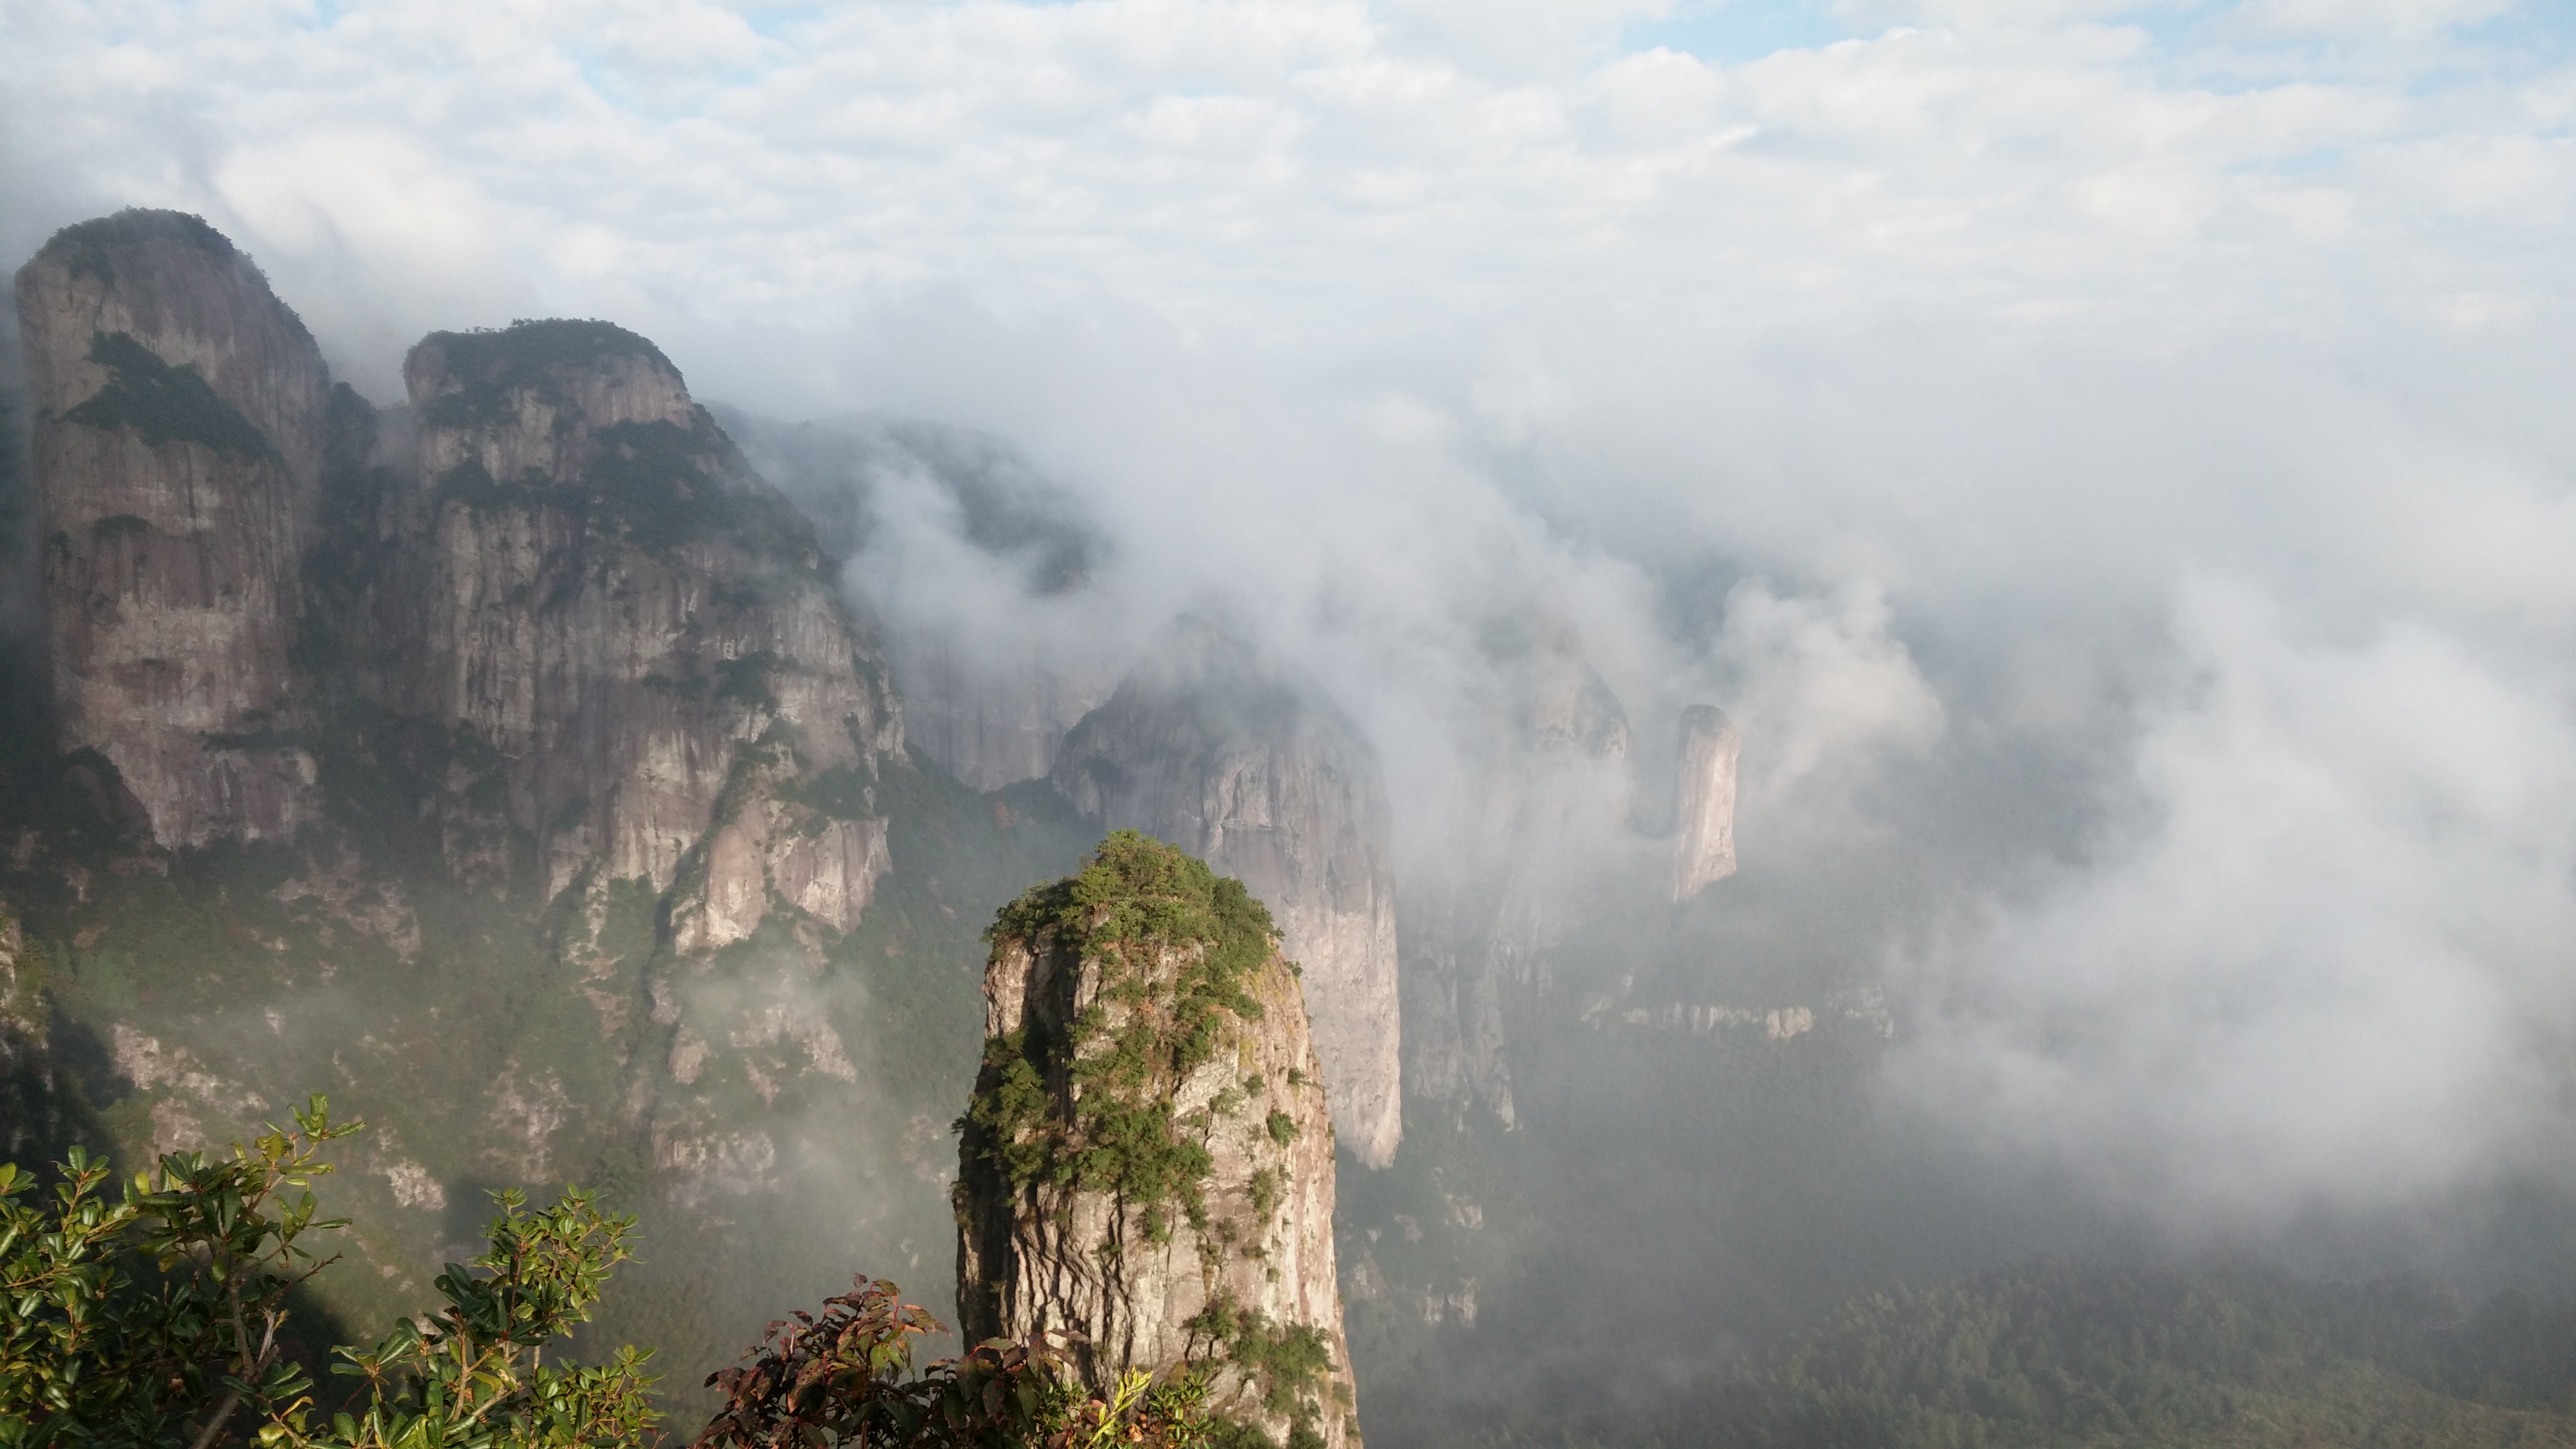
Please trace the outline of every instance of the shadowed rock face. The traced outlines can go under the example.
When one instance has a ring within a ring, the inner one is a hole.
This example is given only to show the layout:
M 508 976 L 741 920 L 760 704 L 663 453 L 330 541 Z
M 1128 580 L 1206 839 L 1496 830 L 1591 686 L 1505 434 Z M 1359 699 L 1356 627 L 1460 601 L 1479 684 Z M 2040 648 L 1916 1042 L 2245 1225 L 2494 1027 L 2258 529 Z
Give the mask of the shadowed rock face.
M 47 1004 L 35 973 L 24 970 L 25 945 L 20 924 L 4 903 L 0 903 L 0 1148 L 14 1160 L 37 1143 L 51 1146 L 60 1129 L 60 1095 L 54 1088 L 53 1067 L 47 1047 Z
M 1085 1381 L 1103 1390 L 1125 1369 L 1195 1365 L 1212 1375 L 1211 1407 L 1288 1441 L 1294 1428 L 1341 1449 L 1360 1444 L 1333 1242 L 1334 1132 L 1296 970 L 1278 949 L 1266 916 L 1239 889 L 1233 962 L 1222 930 L 1200 939 L 1121 930 L 1119 913 L 1161 889 L 1137 873 L 1120 882 L 1112 903 L 1066 909 L 1065 883 L 1032 891 L 999 918 L 985 977 L 987 1055 L 967 1117 L 958 1184 L 960 1326 L 967 1341 L 1069 1329 Z M 1129 834 L 1110 838 L 1081 880 L 1091 882 L 1115 853 L 1208 885 L 1210 872 L 1168 846 Z M 1231 1000 L 1201 1013 L 1194 1046 L 1190 1001 Z
M 127 212 L 63 230 L 17 274 L 16 288 L 31 405 L 36 506 L 62 744 L 97 748 L 114 760 L 162 844 L 287 837 L 309 813 L 314 764 L 285 734 L 297 723 L 289 657 L 300 612 L 298 573 L 311 530 L 329 379 L 313 340 L 248 259 L 202 222 L 168 212 Z
M 1693 705 L 1683 713 L 1676 781 L 1676 831 L 1673 862 L 1673 899 L 1677 902 L 1689 899 L 1710 884 L 1733 874 L 1737 866 L 1733 833 L 1740 735 L 1732 722 L 1714 706 Z
M 1268 670 L 1247 641 L 1220 626 L 1189 620 L 1063 741 L 1050 779 L 1075 808 L 1104 829 L 1135 829 L 1207 859 L 1217 870 L 1241 878 L 1278 920 L 1284 949 L 1300 966 L 1335 1123 L 1345 1146 L 1371 1167 L 1391 1162 L 1401 1134 L 1399 1083 L 1401 1038 L 1394 889 L 1389 861 L 1389 820 L 1373 750 L 1339 709 L 1309 689 Z

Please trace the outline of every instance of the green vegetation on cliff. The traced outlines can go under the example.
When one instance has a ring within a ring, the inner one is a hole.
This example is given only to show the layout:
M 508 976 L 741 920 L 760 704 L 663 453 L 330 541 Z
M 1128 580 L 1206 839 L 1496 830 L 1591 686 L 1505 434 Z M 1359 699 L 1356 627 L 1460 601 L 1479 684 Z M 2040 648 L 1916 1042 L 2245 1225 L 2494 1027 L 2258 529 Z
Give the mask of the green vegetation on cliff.
M 272 453 L 269 441 L 256 425 L 220 397 L 192 364 L 169 365 L 128 333 L 95 333 L 88 359 L 109 370 L 110 380 L 99 392 L 64 413 L 65 420 L 105 430 L 132 428 L 148 446 L 158 447 L 173 441 L 197 443 L 222 456 L 253 462 Z
M 521 319 L 504 329 L 430 333 L 413 351 L 435 348 L 444 354 L 446 373 L 461 386 L 434 399 L 424 411 L 424 420 L 436 427 L 471 427 L 504 420 L 515 396 L 525 392 L 560 410 L 573 401 L 561 384 L 563 371 L 623 359 L 644 360 L 678 377 L 678 371 L 650 340 L 614 324 L 599 320 Z
M 593 530 L 664 558 L 691 544 L 730 543 L 759 558 L 781 562 L 803 573 L 819 568 L 822 556 L 811 526 L 786 500 L 747 478 L 733 476 L 741 464 L 722 435 L 703 419 L 694 430 L 666 421 L 618 423 L 593 434 L 594 454 L 581 485 L 559 483 L 533 471 L 513 480 L 496 479 L 481 463 L 470 459 L 440 474 L 431 497 L 485 515 L 536 507 L 556 508 L 582 517 Z
M 1276 1324 L 1259 1311 L 1246 1309 L 1222 1290 L 1187 1325 L 1194 1342 L 1193 1358 L 1232 1364 L 1252 1378 L 1264 1411 L 1288 1419 L 1290 1427 L 1285 1449 L 1314 1449 L 1325 1442 L 1315 1427 L 1328 1397 L 1336 1392 L 1330 1341 L 1321 1329 L 1309 1324 Z M 1220 1425 L 1238 1430 L 1230 1436 L 1221 1432 L 1215 1449 L 1269 1449 L 1269 1437 L 1246 1426 Z M 1346 1413 L 1352 1406 L 1345 1401 L 1338 1407 Z
M 108 216 L 77 223 L 57 230 L 37 256 L 60 261 L 74 277 L 89 276 L 112 285 L 116 279 L 110 250 L 159 243 L 173 243 L 216 259 L 249 263 L 220 231 L 196 215 L 161 209 L 127 208 Z
M 1251 976 L 1275 949 L 1275 930 L 1266 908 L 1241 885 L 1173 847 L 1128 829 L 1107 836 L 1078 874 L 1031 889 L 1000 911 L 986 935 L 994 950 L 1067 951 L 1100 973 L 1098 994 L 1061 1035 L 1037 1023 L 986 1042 L 983 1075 L 959 1128 L 969 1134 L 969 1149 L 1005 1175 L 1015 1191 L 1040 1183 L 1108 1193 L 1145 1208 L 1147 1233 L 1158 1241 L 1169 1231 L 1165 1208 L 1177 1204 L 1195 1220 L 1203 1213 L 1202 1186 L 1212 1166 L 1209 1152 L 1174 1119 L 1169 1088 L 1213 1056 L 1226 1020 L 1259 1020 L 1264 1012 L 1247 987 Z M 1056 1104 L 1058 1083 L 1068 1088 L 1069 1110 Z

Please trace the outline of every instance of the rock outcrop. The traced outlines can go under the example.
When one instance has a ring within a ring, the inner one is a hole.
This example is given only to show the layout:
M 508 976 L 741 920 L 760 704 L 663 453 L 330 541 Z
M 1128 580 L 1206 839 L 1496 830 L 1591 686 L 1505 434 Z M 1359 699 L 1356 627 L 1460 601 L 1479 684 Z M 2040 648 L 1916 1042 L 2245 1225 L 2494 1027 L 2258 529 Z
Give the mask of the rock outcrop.
M 1335 1254 L 1333 1133 L 1296 969 L 1279 950 L 1268 913 L 1237 883 L 1162 843 L 1123 831 L 1105 841 L 1080 875 L 1032 890 L 997 916 L 986 974 L 986 1059 L 966 1115 L 957 1187 L 960 1321 L 967 1340 L 1065 1330 L 1087 1383 L 1103 1389 L 1123 1370 L 1191 1366 L 1212 1376 L 1211 1407 L 1289 1444 L 1359 1445 Z
M 872 648 L 843 606 L 811 527 L 746 465 L 652 343 L 603 322 L 536 322 L 493 333 L 435 334 L 414 348 L 404 368 L 412 415 L 375 449 L 392 473 L 375 509 L 385 579 L 369 601 L 385 661 L 380 702 L 397 715 L 436 721 L 457 739 L 458 780 L 491 779 L 481 816 L 461 809 L 449 832 L 451 857 L 508 878 L 501 840 L 529 841 L 546 900 L 573 886 L 639 878 L 671 900 L 676 944 L 684 951 L 720 948 L 749 935 L 777 901 L 835 934 L 854 927 L 887 863 L 884 820 L 873 804 L 877 757 L 901 749 L 900 723 Z
M 1672 897 L 1677 903 L 1691 898 L 1707 886 L 1734 873 L 1737 866 L 1734 833 L 1734 819 L 1740 737 L 1735 725 L 1717 708 L 1705 704 L 1691 706 L 1683 713 L 1676 779 Z
M 64 747 L 94 747 L 113 759 L 164 845 L 290 836 L 308 813 L 313 759 L 288 741 L 297 714 L 290 656 L 300 615 L 300 569 L 310 536 L 329 380 L 315 342 L 248 259 L 204 222 L 172 213 L 131 211 L 64 229 L 16 275 L 16 292 L 32 410 L 36 514 L 51 635 L 55 708 Z
M 1220 624 L 1185 619 L 1160 648 L 1065 738 L 1049 778 L 1078 811 L 1104 829 L 1132 829 L 1175 844 L 1241 880 L 1274 911 L 1288 955 L 1299 962 L 1335 1123 L 1345 1146 L 1371 1167 L 1390 1163 L 1401 1135 L 1400 1080 L 1401 1031 L 1394 889 L 1389 859 L 1389 817 L 1373 751 L 1346 716 L 1319 692 L 1268 666 L 1251 643 Z
M 790 1071 L 854 1092 L 855 1071 L 828 1026 L 799 1017 L 800 1035 L 762 1026 L 788 1000 L 808 1015 L 812 968 L 857 928 L 891 862 L 881 768 L 903 741 L 883 654 L 804 516 L 752 470 L 651 342 L 607 323 L 550 321 L 427 337 L 406 359 L 407 406 L 381 411 L 328 377 L 312 340 L 246 257 L 195 217 L 135 211 L 64 230 L 17 277 L 35 413 L 33 486 L 46 535 L 44 596 L 64 780 L 151 827 L 142 856 L 64 866 L 77 900 L 95 871 L 172 873 L 177 851 L 245 840 L 276 843 L 287 874 L 255 889 L 311 924 L 325 980 L 355 937 L 427 970 L 462 949 L 545 974 L 596 1021 L 488 1065 L 474 1110 L 516 1136 L 509 1170 L 544 1177 L 554 1137 L 636 1138 L 676 1194 L 770 1144 L 759 1116 Z M 785 951 L 734 964 L 719 990 L 697 987 L 721 952 L 774 925 Z M 677 1040 L 711 1042 L 718 1061 L 656 1071 Z M 592 1087 L 574 1102 L 557 1078 L 575 1054 Z M 719 1077 L 749 1100 L 709 1107 Z
M 888 861 L 875 761 L 901 747 L 900 723 L 876 646 L 845 606 L 809 523 L 749 468 L 650 342 L 603 322 L 525 322 L 499 332 L 431 335 L 406 360 L 410 408 L 387 417 L 330 380 L 312 339 L 247 258 L 200 220 L 164 212 L 128 212 L 60 232 L 16 278 L 35 419 L 34 456 L 60 744 L 105 755 L 165 846 L 293 837 L 314 812 L 317 731 L 380 749 L 401 734 L 399 766 L 431 777 L 422 805 L 459 876 L 537 904 L 625 879 L 649 883 L 685 952 L 741 940 L 779 906 L 830 934 L 854 927 Z

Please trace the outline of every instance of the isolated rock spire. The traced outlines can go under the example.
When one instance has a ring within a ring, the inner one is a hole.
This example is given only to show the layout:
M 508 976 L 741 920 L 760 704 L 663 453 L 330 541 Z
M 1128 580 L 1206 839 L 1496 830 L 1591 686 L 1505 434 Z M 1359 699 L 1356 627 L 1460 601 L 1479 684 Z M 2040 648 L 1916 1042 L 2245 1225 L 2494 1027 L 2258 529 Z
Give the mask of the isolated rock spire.
M 1243 887 L 1175 848 L 1128 831 L 1111 834 L 1078 875 L 1030 890 L 996 917 L 986 975 L 987 1031 L 983 1066 L 964 1120 L 958 1185 L 959 1313 L 967 1340 L 1069 1330 L 1084 1379 L 1101 1390 L 1125 1370 L 1189 1366 L 1212 1375 L 1211 1407 L 1290 1444 L 1359 1445 L 1333 1238 L 1334 1138 L 1297 972 L 1280 952 L 1268 912 Z
M 1676 781 L 1676 827 L 1673 862 L 1673 899 L 1677 902 L 1691 898 L 1708 885 L 1733 874 L 1737 868 L 1734 829 L 1740 735 L 1731 720 L 1719 709 L 1704 704 L 1691 706 L 1683 713 Z

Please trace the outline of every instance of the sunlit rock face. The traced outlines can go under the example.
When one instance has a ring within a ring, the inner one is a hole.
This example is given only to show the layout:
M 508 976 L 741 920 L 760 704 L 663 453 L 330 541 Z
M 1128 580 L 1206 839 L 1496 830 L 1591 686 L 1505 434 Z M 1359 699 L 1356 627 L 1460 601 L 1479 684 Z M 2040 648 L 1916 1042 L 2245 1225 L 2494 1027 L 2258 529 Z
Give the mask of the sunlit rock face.
M 311 340 L 242 254 L 194 217 L 133 212 L 65 230 L 18 274 L 33 490 L 43 520 L 46 677 L 3 686 L 14 758 L 42 788 L 10 792 L 0 884 L 69 967 L 112 959 L 122 993 L 91 995 L 79 1025 L 114 1055 L 97 1080 L 122 1153 L 226 1141 L 306 1091 L 352 1083 L 384 1146 L 351 1163 L 352 1214 L 389 1264 L 438 1262 L 443 1205 L 472 1201 L 482 1181 L 605 1181 L 708 1226 L 760 1203 L 784 1212 L 904 1085 L 869 1052 L 866 1000 L 833 972 L 890 915 L 889 785 L 904 735 L 870 613 L 792 504 L 755 474 L 651 342 L 604 323 L 547 322 L 427 337 L 407 358 L 404 399 L 384 409 L 329 380 Z M 44 1115 L 43 1012 L 21 1013 L 0 959 L 0 1123 L 59 1138 Z M 924 1175 L 877 1195 L 925 1243 L 946 1223 L 934 1154 L 903 1139 Z M 404 1268 L 385 1276 L 385 1292 L 427 1292 Z M 769 1261 L 751 1245 L 714 1273 Z
M 1734 874 L 1737 867 L 1734 828 L 1740 733 L 1721 711 L 1710 705 L 1693 705 L 1683 713 L 1675 792 L 1675 820 L 1672 897 L 1677 902 L 1689 899 L 1710 884 Z
M 17 274 L 16 289 L 31 406 L 36 509 L 61 743 L 98 749 L 114 762 L 163 845 L 197 845 L 217 837 L 276 838 L 291 834 L 310 810 L 311 756 L 287 741 L 296 722 L 290 658 L 300 611 L 298 573 L 311 529 L 329 379 L 313 339 L 248 258 L 201 221 L 173 213 L 130 211 L 63 230 Z
M 1389 814 L 1372 748 L 1330 700 L 1266 666 L 1253 645 L 1224 625 L 1188 619 L 1065 738 L 1049 778 L 1078 811 L 1105 829 L 1131 828 L 1179 846 L 1246 884 L 1273 911 L 1288 955 L 1299 963 L 1333 1116 L 1344 1146 L 1371 1167 L 1390 1163 L 1399 1141 L 1401 1028 L 1394 887 L 1389 861 Z
M 855 925 L 886 862 L 883 818 L 873 804 L 877 757 L 901 747 L 900 723 L 877 655 L 842 606 L 809 525 L 747 467 L 650 342 L 602 322 L 539 322 L 485 334 L 432 334 L 406 360 L 410 413 L 373 450 L 388 476 L 375 500 L 390 586 L 375 591 L 376 632 L 390 644 L 382 688 L 396 713 L 435 720 L 456 734 L 458 771 L 500 785 L 450 829 L 451 858 L 506 878 L 495 841 L 531 838 L 547 898 L 575 885 L 641 878 L 658 894 L 679 886 L 671 917 L 680 950 L 716 949 L 747 936 L 778 901 L 837 933 Z
M 1079 1371 L 1096 1391 L 1125 1371 L 1191 1364 L 1211 1374 L 1210 1407 L 1288 1443 L 1360 1444 L 1334 1243 L 1335 1130 L 1296 969 L 1266 934 L 1238 986 L 1250 1010 L 1215 1010 L 1195 1059 L 1175 1045 L 1188 1032 L 1180 1007 L 1217 943 L 1121 938 L 1015 925 L 1008 910 L 997 927 L 985 977 L 987 1055 L 968 1114 L 957 1185 L 960 1329 L 967 1341 L 1070 1330 Z M 1103 1161 L 1135 1152 L 1133 1129 L 1114 1140 L 1086 1125 L 1105 1103 L 1125 1122 L 1160 1121 L 1201 1154 L 1168 1172 Z M 1321 1352 L 1306 1373 L 1276 1376 L 1262 1364 L 1297 1361 L 1276 1351 L 1299 1335 Z
M 886 861 L 873 762 L 901 742 L 882 660 L 841 602 L 809 525 L 746 466 L 651 343 L 606 323 L 534 322 L 496 333 L 432 334 L 406 360 L 410 409 L 388 419 L 330 380 L 311 338 L 246 257 L 198 219 L 132 211 L 65 230 L 19 273 L 60 743 L 105 753 L 165 845 L 290 837 L 314 810 L 316 707 L 358 703 L 436 734 L 406 762 L 425 767 L 451 866 L 504 891 L 634 879 L 680 895 L 671 914 L 682 950 L 719 947 L 747 935 L 778 901 L 836 933 L 854 926 Z

